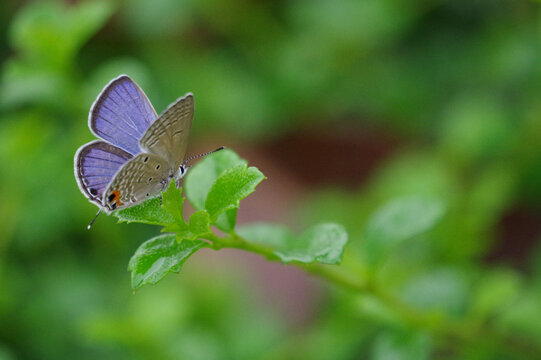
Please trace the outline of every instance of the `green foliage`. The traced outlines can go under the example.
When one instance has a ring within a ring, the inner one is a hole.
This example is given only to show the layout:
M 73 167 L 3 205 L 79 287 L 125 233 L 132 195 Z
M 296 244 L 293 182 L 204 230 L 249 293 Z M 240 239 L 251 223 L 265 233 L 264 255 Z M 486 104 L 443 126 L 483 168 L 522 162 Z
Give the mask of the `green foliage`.
M 75 60 L 78 52 L 88 40 L 105 22 L 112 14 L 114 8 L 111 2 L 103 1 L 83 1 L 68 7 L 56 2 L 35 2 L 22 9 L 13 22 L 10 33 L 10 41 L 13 47 L 18 53 L 19 60 L 7 62 L 4 68 L 2 85 L 0 86 L 1 104 L 5 106 L 19 106 L 30 102 L 40 104 L 52 105 L 64 111 L 72 105 L 70 101 L 66 104 L 61 103 L 62 99 L 71 98 L 78 101 L 77 95 L 80 90 L 73 85 L 74 79 L 70 77 Z
M 154 198 L 149 200 L 148 200 L 138 206 L 130 207 L 126 209 L 120 210 L 114 213 L 119 220 L 119 222 L 125 222 L 129 223 L 134 222 L 138 222 L 156 225 L 164 225 L 164 226 L 176 224 L 177 219 L 168 211 L 167 211 L 160 205 L 162 201 L 160 198 Z
M 246 161 L 240 158 L 237 154 L 226 149 L 215 154 L 199 164 L 195 168 L 190 170 L 189 175 L 185 180 L 185 186 L 188 190 L 187 195 L 189 200 L 195 208 L 200 210 L 205 208 L 205 202 L 208 194 L 212 186 L 218 177 L 224 170 L 236 166 L 247 165 Z M 220 229 L 227 232 L 232 231 L 236 222 L 237 210 L 235 208 L 224 211 L 226 212 L 219 215 L 216 221 L 215 225 Z
M 33 62 L 41 62 L 56 68 L 68 65 L 73 59 L 80 48 L 103 24 L 113 10 L 111 2 L 101 1 L 85 1 L 68 8 L 54 2 L 34 3 L 24 9 L 12 24 L 11 40 L 13 47 L 20 51 L 27 60 Z
M 488 320 L 491 316 L 495 316 L 503 310 L 512 305 L 518 298 L 521 292 L 520 277 L 514 272 L 507 270 L 496 270 L 484 276 L 475 290 L 475 300 L 472 306 L 472 311 L 480 318 Z
M 236 153 L 228 149 L 211 155 L 199 162 L 187 176 L 188 199 L 195 199 L 193 206 L 197 208 L 204 204 L 204 209 L 194 212 L 186 223 L 183 218 L 182 204 L 184 200 L 181 188 L 177 189 L 172 181 L 167 191 L 163 192 L 162 198 L 150 199 L 139 205 L 113 212 L 120 222 L 137 222 L 164 226 L 164 231 L 177 233 L 155 237 L 142 244 L 131 259 L 129 269 L 132 273 L 132 289 L 137 289 L 146 284 L 155 284 L 170 272 L 179 272 L 184 261 L 196 251 L 205 246 L 240 248 L 268 256 L 273 254 L 284 263 L 295 261 L 301 263 L 339 264 L 347 241 L 347 233 L 343 227 L 333 223 L 316 225 L 297 238 L 284 227 L 268 225 L 256 225 L 244 228 L 235 233 L 235 216 L 230 217 L 228 227 L 232 236 L 225 238 L 217 237 L 211 230 L 212 225 L 220 226 L 220 215 L 233 210 L 235 215 L 241 200 L 255 191 L 255 187 L 265 178 L 259 170 L 253 167 L 247 167 L 245 160 L 240 159 Z M 251 243 L 265 246 L 262 248 L 250 247 Z M 197 239 L 206 239 L 208 243 Z
M 409 239 L 419 235 L 433 228 L 443 215 L 444 211 L 444 207 L 441 201 L 433 199 L 425 199 L 417 197 L 410 197 L 396 199 L 385 205 L 372 216 L 366 227 L 364 236 L 363 249 L 367 262 L 374 265 L 382 261 L 393 249 L 401 243 Z
M 464 307 L 467 300 L 469 289 L 471 285 L 464 273 L 461 269 L 436 266 L 435 267 L 427 269 L 425 273 L 419 274 L 406 282 L 401 290 L 401 296 L 405 302 L 428 311 L 433 311 L 437 313 L 443 313 L 450 317 L 455 316 L 464 311 Z
M 182 196 L 182 190 L 180 189 L 176 192 L 174 188 L 176 186 L 172 180 L 169 185 L 168 191 L 164 192 L 162 198 L 162 202 L 161 206 L 165 213 L 169 213 L 176 224 L 180 227 L 184 227 L 185 223 L 182 216 L 183 214 L 182 207 L 184 200 Z
M 399 360 L 421 360 L 430 358 L 430 339 L 426 334 L 418 333 L 407 333 L 399 331 L 390 331 L 382 334 L 377 338 L 373 352 L 373 360 L 384 360 L 388 359 Z
M 205 203 L 207 196 L 216 180 L 222 172 L 237 165 L 247 165 L 247 162 L 239 157 L 236 153 L 228 149 L 224 149 L 207 157 L 190 170 L 184 181 L 184 185 L 187 190 L 187 197 L 196 209 L 200 210 L 205 208 Z
M 521 0 L 416 2 L 335 0 L 279 2 L 230 0 L 202 1 L 5 1 L 0 16 L 0 160 L 0 220 L 0 357 L 48 359 L 293 359 L 327 360 L 368 358 L 519 359 L 541 358 L 541 256 L 538 225 L 541 194 L 541 127 L 538 2 Z M 93 138 L 86 121 L 90 105 L 105 84 L 120 73 L 128 73 L 142 86 L 158 112 L 188 90 L 196 94 L 196 114 L 190 141 L 191 153 L 224 143 L 242 151 L 271 179 L 249 201 L 237 203 L 262 177 L 232 151 L 220 151 L 189 170 L 182 190 L 170 189 L 159 199 L 117 213 L 120 226 L 113 217 L 101 216 L 90 232 L 85 226 L 96 212 L 75 185 L 71 159 L 76 148 Z M 241 251 L 213 251 L 224 248 L 240 249 L 278 261 L 289 261 L 288 266 L 270 265 Z M 124 266 L 133 252 L 132 271 L 136 296 L 131 293 Z M 327 280 L 331 286 L 315 285 L 290 266 Z M 295 232 L 281 225 L 242 223 L 254 219 L 288 224 Z M 214 188 L 224 170 L 232 177 Z M 348 235 L 347 247 L 343 231 L 328 222 L 342 223 Z M 334 156 L 347 148 L 354 149 L 346 156 Z M 164 276 L 181 268 L 183 276 Z M 200 252 L 183 265 L 192 250 Z M 319 165 L 307 172 L 306 163 Z
M 179 243 L 175 234 L 164 234 L 148 240 L 139 247 L 134 255 L 130 260 L 128 268 L 131 272 L 131 280 L 132 288 L 135 290 L 146 284 L 155 284 L 163 278 L 167 274 L 171 272 L 179 273 L 183 263 L 194 253 L 202 247 L 207 246 L 205 242 L 197 240 L 193 241 L 185 239 Z
M 326 224 L 319 224 L 307 230 L 301 236 L 294 236 L 289 229 L 279 225 L 263 224 L 256 224 L 243 227 L 238 230 L 239 235 L 246 239 L 249 242 L 264 246 L 272 249 L 272 253 L 278 257 L 282 262 L 287 263 L 294 261 L 301 263 L 310 263 L 317 262 L 325 264 L 340 264 L 343 251 L 348 239 L 346 231 L 342 226 L 331 223 Z
M 239 205 L 239 202 L 255 190 L 255 188 L 264 178 L 263 174 L 256 168 L 252 167 L 249 168 L 245 165 L 239 165 L 222 172 L 213 185 L 207 195 L 205 203 L 205 208 L 208 212 L 213 222 L 221 215 L 227 211 L 237 209 Z

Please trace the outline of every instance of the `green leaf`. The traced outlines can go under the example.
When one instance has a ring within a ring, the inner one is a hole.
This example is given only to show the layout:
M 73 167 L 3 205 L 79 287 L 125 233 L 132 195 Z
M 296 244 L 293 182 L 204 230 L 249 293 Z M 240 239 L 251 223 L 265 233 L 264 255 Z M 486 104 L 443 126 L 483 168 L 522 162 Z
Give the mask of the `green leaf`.
M 484 275 L 478 282 L 473 290 L 472 312 L 479 318 L 485 318 L 502 313 L 505 308 L 513 304 L 522 292 L 521 279 L 519 274 L 511 270 L 505 269 L 498 269 Z
M 238 208 L 239 202 L 254 191 L 256 186 L 266 177 L 255 167 L 247 167 L 245 163 L 226 170 L 218 177 L 209 192 L 205 203 L 205 207 L 211 217 L 211 220 L 216 220 L 217 217 L 228 210 Z
M 409 239 L 428 231 L 434 227 L 444 214 L 444 205 L 440 200 L 427 198 L 423 198 L 414 196 L 392 200 L 375 213 L 369 221 L 364 234 L 364 254 L 369 265 L 375 265 L 385 258 L 397 245 Z
M 128 222 L 126 223 L 136 222 L 157 225 L 161 225 L 165 227 L 162 231 L 170 232 L 174 232 L 182 230 L 188 227 L 182 216 L 183 212 L 182 207 L 184 200 L 182 196 L 182 188 L 177 189 L 173 180 L 166 191 L 161 194 L 162 200 L 158 197 L 147 200 L 141 204 L 113 212 L 113 215 L 119 219 L 119 222 Z
M 218 177 L 224 170 L 242 164 L 247 165 L 247 162 L 239 157 L 235 152 L 229 149 L 225 149 L 208 156 L 196 164 L 188 173 L 184 181 L 184 186 L 186 190 L 186 195 L 191 203 L 197 210 L 201 210 L 205 208 L 205 203 L 208 193 Z
M 225 149 L 208 156 L 195 165 L 188 173 L 184 181 L 184 185 L 186 189 L 186 195 L 189 200 L 196 209 L 200 210 L 205 208 L 205 201 L 210 190 L 221 173 L 227 169 L 242 164 L 247 165 L 247 162 L 239 157 L 235 152 L 229 149 Z M 215 221 L 214 225 L 220 229 L 227 232 L 231 232 L 234 228 L 236 221 L 237 209 L 231 209 L 220 215 Z
M 171 214 L 175 220 L 179 223 L 184 223 L 184 220 L 182 216 L 183 211 L 182 206 L 184 199 L 182 196 L 182 188 L 177 189 L 176 186 L 175 181 L 171 181 L 167 190 L 162 193 L 162 208 Z
M 377 296 L 367 294 L 364 296 L 357 297 L 356 303 L 360 312 L 369 320 L 381 324 L 388 328 L 394 328 L 403 326 L 403 320 L 399 313 L 385 303 Z
M 210 232 L 210 216 L 205 210 L 201 210 L 192 214 L 189 221 L 189 229 L 192 233 L 197 234 L 205 234 Z
M 175 219 L 172 214 L 162 208 L 160 204 L 160 198 L 154 198 L 146 201 L 141 204 L 124 209 L 113 212 L 112 214 L 118 218 L 120 222 L 128 222 L 126 223 L 136 222 L 149 224 L 166 226 L 175 224 Z
M 541 294 L 539 289 L 523 288 L 511 305 L 503 308 L 498 312 L 497 316 L 492 318 L 491 321 L 494 321 L 496 327 L 507 333 L 513 333 L 520 334 L 526 339 L 530 338 L 537 344 L 541 330 L 541 323 L 538 316 L 541 312 Z
M 439 268 L 426 268 L 424 273 L 418 274 L 406 283 L 401 291 L 401 296 L 404 301 L 413 306 L 427 311 L 432 310 L 449 314 L 454 315 L 460 314 L 463 310 L 467 301 L 471 287 L 467 274 L 459 268 L 445 267 Z
M 295 235 L 286 227 L 280 224 L 264 223 L 256 223 L 237 228 L 237 233 L 247 241 L 256 244 L 265 246 L 277 250 L 282 249 L 282 250 L 292 246 L 296 241 Z
M 14 47 L 35 64 L 44 64 L 55 67 L 66 66 L 83 44 L 103 25 L 114 9 L 113 3 L 104 1 L 85 1 L 70 5 L 53 2 L 39 2 L 31 3 L 19 12 L 12 25 L 11 40 Z
M 168 232 L 175 232 L 180 231 L 186 229 L 188 225 L 185 222 L 183 218 L 183 209 L 182 207 L 184 200 L 182 196 L 182 188 L 177 189 L 176 186 L 175 181 L 171 181 L 167 191 L 162 193 L 162 206 L 163 210 L 170 214 L 174 220 L 174 224 L 165 224 L 165 228 L 161 231 Z
M 424 333 L 396 331 L 387 331 L 377 337 L 374 343 L 373 353 L 371 358 L 375 360 L 418 360 L 429 359 L 430 355 L 431 345 L 430 337 Z
M 226 211 L 223 214 L 219 215 L 217 219 L 215 220 L 214 225 L 221 230 L 230 233 L 234 230 L 236 222 L 237 213 L 238 209 L 234 208 Z
M 178 273 L 186 259 L 201 248 L 207 246 L 205 242 L 197 240 L 193 241 L 185 240 L 178 243 L 174 234 L 165 234 L 153 238 L 145 242 L 139 247 L 134 255 L 130 260 L 128 269 L 131 271 L 131 285 L 134 290 L 139 288 L 147 284 L 155 284 L 170 272 L 174 272 Z
M 294 261 L 302 263 L 308 263 L 319 262 L 325 264 L 336 264 L 340 263 L 345 246 L 348 240 L 348 236 L 345 230 L 341 225 L 330 223 L 319 224 L 307 230 L 300 236 L 296 236 L 288 229 L 280 225 L 264 224 L 255 224 L 243 227 L 238 230 L 238 234 L 243 237 L 246 241 L 265 246 L 273 250 L 273 254 L 277 256 L 282 262 L 287 263 Z
M 199 238 L 211 232 L 210 227 L 210 216 L 205 210 L 201 210 L 194 213 L 190 216 L 189 223 L 186 229 L 183 229 L 177 232 L 177 239 L 181 240 L 183 239 L 194 240 Z

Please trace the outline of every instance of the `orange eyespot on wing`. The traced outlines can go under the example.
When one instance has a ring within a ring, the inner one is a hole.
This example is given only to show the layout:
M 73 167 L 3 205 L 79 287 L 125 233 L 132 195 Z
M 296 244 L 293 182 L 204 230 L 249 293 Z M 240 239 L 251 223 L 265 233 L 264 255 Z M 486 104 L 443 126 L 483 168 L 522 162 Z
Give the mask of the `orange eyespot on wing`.
M 117 207 L 118 206 L 122 206 L 123 204 L 120 200 L 120 191 L 117 190 L 113 191 L 112 190 L 111 196 L 110 194 L 107 200 L 112 205 L 113 209 Z

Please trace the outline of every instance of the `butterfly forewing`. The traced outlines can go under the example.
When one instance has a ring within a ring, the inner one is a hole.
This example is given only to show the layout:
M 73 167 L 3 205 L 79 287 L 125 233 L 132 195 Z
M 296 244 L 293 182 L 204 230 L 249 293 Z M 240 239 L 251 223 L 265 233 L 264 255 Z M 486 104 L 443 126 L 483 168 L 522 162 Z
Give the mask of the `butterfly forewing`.
M 145 132 L 153 122 L 157 119 L 157 115 L 146 95 L 135 82 L 125 75 L 121 75 L 110 82 L 98 96 L 91 109 L 89 117 L 89 128 L 98 136 L 134 155 L 140 153 L 139 141 Z
M 102 208 L 103 195 L 108 185 L 111 181 L 118 170 L 129 160 L 134 157 L 127 152 L 106 142 L 97 140 L 84 145 L 77 150 L 75 157 L 75 176 L 81 190 L 90 201 Z
M 181 164 L 187 151 L 187 138 L 189 134 L 193 118 L 194 110 L 194 102 L 192 93 L 188 93 L 169 106 L 148 129 L 140 140 L 140 147 L 146 151 L 160 156 L 167 160 L 171 167 L 176 170 Z
M 151 197 L 158 195 L 162 190 L 166 189 L 171 178 L 172 170 L 169 166 L 166 159 L 154 154 L 143 153 L 138 155 L 124 165 L 116 174 L 104 194 L 103 203 L 108 211 L 116 210 L 135 205 Z

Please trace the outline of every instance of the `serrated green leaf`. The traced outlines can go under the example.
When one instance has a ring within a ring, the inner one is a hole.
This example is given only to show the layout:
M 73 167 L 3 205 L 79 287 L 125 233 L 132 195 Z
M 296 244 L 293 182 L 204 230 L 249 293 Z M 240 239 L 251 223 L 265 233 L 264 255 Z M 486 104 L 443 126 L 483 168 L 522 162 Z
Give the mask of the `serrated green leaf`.
M 205 208 L 205 202 L 208 194 L 215 181 L 222 172 L 227 169 L 242 164 L 247 165 L 247 162 L 239 157 L 235 152 L 230 149 L 225 149 L 208 156 L 196 164 L 188 173 L 184 181 L 184 186 L 186 190 L 186 196 L 191 203 L 197 210 L 201 210 Z
M 167 190 L 162 193 L 162 208 L 166 211 L 171 214 L 175 221 L 181 226 L 186 225 L 183 218 L 183 211 L 182 207 L 184 200 L 182 196 L 182 188 L 177 189 L 176 186 L 175 181 L 171 181 Z
M 348 240 L 348 236 L 345 230 L 341 225 L 330 223 L 319 224 L 307 230 L 300 236 L 296 236 L 288 229 L 280 225 L 266 224 L 255 224 L 243 227 L 238 230 L 238 234 L 243 237 L 246 241 L 263 245 L 273 250 L 273 252 L 282 262 L 287 263 L 294 261 L 302 263 L 310 263 L 317 262 L 325 264 L 336 264 L 340 263 L 345 246 Z
M 139 247 L 134 255 L 130 260 L 128 268 L 131 273 L 131 283 L 134 290 L 139 288 L 147 284 L 155 284 L 170 272 L 179 272 L 184 262 L 194 253 L 201 248 L 208 245 L 205 242 L 197 240 L 193 241 L 187 240 L 177 242 L 175 234 L 165 234 L 153 238 L 145 242 Z
M 211 188 L 220 174 L 227 169 L 235 166 L 243 164 L 247 165 L 247 162 L 239 157 L 235 152 L 230 149 L 225 149 L 210 155 L 195 165 L 188 173 L 184 182 L 186 190 L 186 195 L 189 200 L 196 209 L 200 210 L 205 208 L 205 201 Z M 236 221 L 237 209 L 231 209 L 222 214 L 215 220 L 214 225 L 223 231 L 230 232 L 234 229 Z
M 190 240 L 194 240 L 199 238 L 211 232 L 210 227 L 210 216 L 205 210 L 201 210 L 194 213 L 190 216 L 189 223 L 186 228 L 181 230 L 177 232 L 177 239 L 180 240 L 186 239 Z
M 201 210 L 194 213 L 190 216 L 189 223 L 189 229 L 192 233 L 197 234 L 207 234 L 210 230 L 210 216 L 205 210 Z
M 182 206 L 184 199 L 182 196 L 182 188 L 177 189 L 173 180 L 166 191 L 161 194 L 162 200 L 158 197 L 146 201 L 141 204 L 113 212 L 113 215 L 119 219 L 119 222 L 136 222 L 164 226 L 163 232 L 174 232 L 186 229 L 188 226 L 183 219 L 182 214 Z
M 141 204 L 124 209 L 113 212 L 113 215 L 119 219 L 119 222 L 125 222 L 129 223 L 134 222 L 149 224 L 166 226 L 175 224 L 175 218 L 168 212 L 163 209 L 160 204 L 160 198 L 154 198 L 146 201 Z
M 205 207 L 211 217 L 211 220 L 216 220 L 218 216 L 228 210 L 239 207 L 239 202 L 254 191 L 256 186 L 266 177 L 255 167 L 247 167 L 245 163 L 226 170 L 218 177 L 209 192 L 205 203 Z
M 387 256 L 389 252 L 402 242 L 426 232 L 434 227 L 444 214 L 445 208 L 441 200 L 417 197 L 407 197 L 393 200 L 385 205 L 375 213 L 369 221 L 364 234 L 363 248 L 365 257 L 368 264 L 372 266 L 377 264 Z

